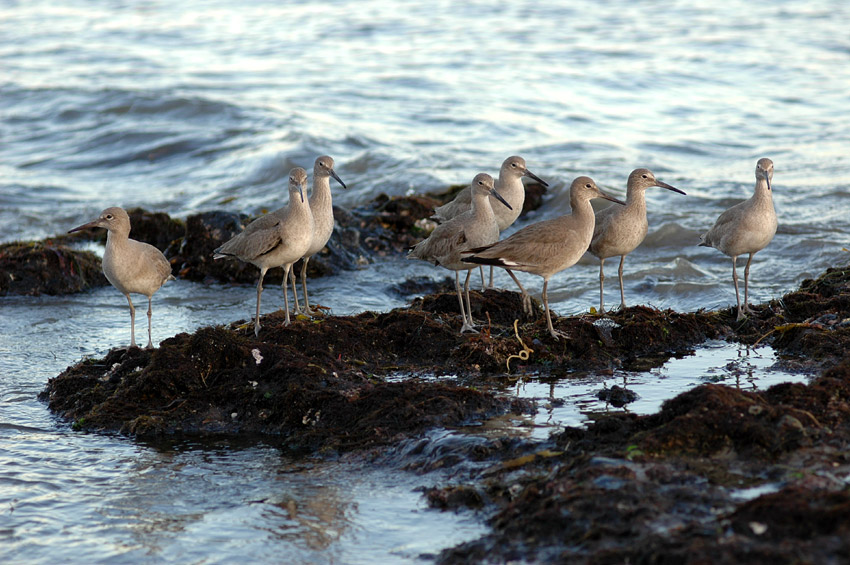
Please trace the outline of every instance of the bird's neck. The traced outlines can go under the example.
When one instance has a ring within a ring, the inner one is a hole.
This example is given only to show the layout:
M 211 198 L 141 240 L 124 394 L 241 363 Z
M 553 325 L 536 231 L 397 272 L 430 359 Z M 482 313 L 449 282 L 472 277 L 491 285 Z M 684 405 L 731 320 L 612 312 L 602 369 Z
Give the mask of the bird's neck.
M 772 190 L 768 189 L 768 184 L 766 180 L 762 178 L 758 178 L 756 182 L 755 189 L 755 193 L 754 197 L 759 200 L 763 200 L 772 201 Z
M 522 182 L 521 177 L 509 172 L 505 173 L 500 173 L 500 174 L 496 183 L 496 189 L 501 192 L 510 192 L 511 190 L 524 189 Z
M 310 206 L 309 200 L 306 199 L 302 202 L 300 194 L 295 192 L 290 195 L 289 207 L 291 211 L 288 213 L 299 217 L 312 216 Z
M 331 202 L 331 198 L 330 181 L 329 177 L 318 176 L 314 176 L 313 188 L 309 200 L 312 207 Z
M 125 245 L 129 238 L 129 231 L 107 230 L 107 240 L 106 245 L 108 248 L 112 248 L 119 247 Z
M 646 212 L 645 190 L 639 189 L 628 189 L 626 199 L 626 208 L 638 212 Z
M 484 219 L 491 218 L 496 218 L 489 199 L 489 195 L 485 194 L 477 194 L 473 196 L 472 203 L 472 212 L 475 217 Z

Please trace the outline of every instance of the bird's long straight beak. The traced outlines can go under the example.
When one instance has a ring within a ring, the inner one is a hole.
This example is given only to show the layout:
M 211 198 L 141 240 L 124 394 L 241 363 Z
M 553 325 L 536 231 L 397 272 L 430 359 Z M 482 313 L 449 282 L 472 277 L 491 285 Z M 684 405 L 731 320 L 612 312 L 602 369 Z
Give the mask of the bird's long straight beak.
M 610 201 L 621 205 L 625 205 L 626 203 L 619 199 L 613 196 L 603 192 L 600 189 L 599 193 L 599 197 L 603 198 Z
M 656 186 L 657 186 L 685 195 L 687 194 L 683 191 L 668 184 L 661 181 L 656 180 Z
M 543 186 L 547 188 L 549 187 L 549 184 L 533 173 L 529 170 L 526 169 L 524 176 L 527 176 L 532 179 L 539 183 Z
M 95 220 L 88 223 L 81 225 L 70 230 L 66 233 L 71 233 L 79 231 L 90 228 L 99 227 L 99 220 Z
M 508 209 L 513 210 L 512 206 L 511 206 L 494 188 L 490 190 L 490 194 L 492 195 L 505 205 Z
M 330 172 L 331 176 L 345 189 L 347 189 L 347 188 L 346 184 L 342 181 L 335 171 L 331 169 Z

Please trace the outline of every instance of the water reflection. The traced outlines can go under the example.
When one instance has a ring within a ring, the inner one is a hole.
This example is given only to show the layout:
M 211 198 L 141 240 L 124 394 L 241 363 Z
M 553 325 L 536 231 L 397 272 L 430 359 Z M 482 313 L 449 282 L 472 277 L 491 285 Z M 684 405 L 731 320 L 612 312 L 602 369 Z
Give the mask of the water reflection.
M 664 401 L 703 383 L 719 383 L 745 390 L 764 389 L 781 382 L 804 382 L 806 378 L 804 374 L 785 371 L 779 368 L 772 347 L 753 348 L 719 341 L 709 341 L 696 350 L 694 354 L 678 359 L 672 358 L 662 367 L 643 373 L 616 371 L 605 373 L 575 373 L 566 378 L 520 378 L 511 388 L 514 395 L 539 401 L 540 408 L 531 428 L 521 426 L 522 433 L 541 439 L 545 438 L 554 426 L 581 426 L 601 413 L 624 412 L 648 414 L 657 412 Z M 617 398 L 624 394 L 630 400 L 622 404 L 611 399 L 610 392 L 619 389 Z

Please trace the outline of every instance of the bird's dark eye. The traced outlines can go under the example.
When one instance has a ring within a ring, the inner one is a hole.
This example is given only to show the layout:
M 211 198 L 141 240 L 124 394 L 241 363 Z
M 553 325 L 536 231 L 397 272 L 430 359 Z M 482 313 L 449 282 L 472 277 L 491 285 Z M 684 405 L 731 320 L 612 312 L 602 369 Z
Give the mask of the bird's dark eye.
M 105 218 L 108 220 L 112 220 L 113 219 L 113 215 L 111 214 L 107 214 Z
M 649 177 L 645 174 L 643 174 L 642 177 L 643 178 L 645 179 Z
M 585 188 L 591 188 L 591 185 L 589 184 L 584 185 L 587 187 Z

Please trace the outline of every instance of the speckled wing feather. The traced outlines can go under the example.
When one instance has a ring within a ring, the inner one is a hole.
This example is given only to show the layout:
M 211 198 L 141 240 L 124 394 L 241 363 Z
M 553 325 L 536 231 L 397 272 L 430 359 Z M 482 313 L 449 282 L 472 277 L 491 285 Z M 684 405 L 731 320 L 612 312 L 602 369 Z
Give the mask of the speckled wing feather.
M 448 203 L 436 208 L 432 217 L 434 219 L 441 222 L 445 222 L 465 212 L 471 208 L 471 191 L 468 186 L 458 193 L 454 199 Z
M 527 270 L 533 272 L 539 270 L 562 254 L 565 241 L 580 236 L 575 230 L 565 226 L 558 218 L 537 223 L 520 230 L 506 239 L 489 246 L 472 250 L 476 255 L 468 258 L 470 262 L 503 266 L 519 270 Z
M 720 244 L 720 240 L 725 235 L 729 235 L 730 230 L 726 227 L 734 224 L 740 220 L 744 207 L 748 201 L 745 201 L 729 208 L 720 215 L 711 229 L 702 236 L 702 241 L 699 245 L 711 247 L 715 247 Z
M 269 214 L 254 221 L 242 232 L 217 249 L 215 253 L 220 256 L 233 256 L 249 261 L 271 251 L 281 243 L 281 239 L 279 227 L 281 220 Z M 254 226 L 262 221 L 261 227 Z

